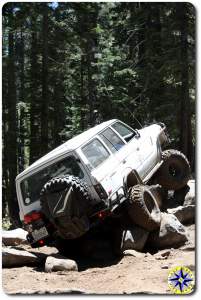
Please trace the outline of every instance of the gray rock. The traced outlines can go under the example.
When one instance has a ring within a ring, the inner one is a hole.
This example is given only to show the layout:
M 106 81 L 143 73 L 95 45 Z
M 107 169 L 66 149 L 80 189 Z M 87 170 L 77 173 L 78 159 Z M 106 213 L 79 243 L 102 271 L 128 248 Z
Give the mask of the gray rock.
M 45 264 L 45 270 L 46 272 L 61 271 L 78 271 L 78 267 L 76 262 L 73 260 L 68 259 L 64 258 L 57 258 L 50 256 L 48 257 L 47 258 Z
M 148 232 L 142 228 L 133 225 L 133 226 L 126 230 L 123 230 L 121 234 L 121 242 L 119 246 L 120 246 L 120 253 L 123 253 L 123 251 L 133 249 L 133 250 L 142 251 L 147 240 L 149 233 L 150 232 Z
M 195 220 L 195 205 L 187 205 L 185 206 L 179 206 L 175 208 L 169 209 L 167 209 L 167 212 L 172 214 L 177 217 L 178 220 L 183 224 L 193 224 Z
M 124 256 L 132 256 L 138 258 L 142 258 L 146 255 L 143 253 L 139 252 L 135 250 L 131 250 L 133 249 L 129 250 L 125 250 L 123 253 Z
M 150 233 L 147 243 L 154 248 L 161 249 L 173 247 L 175 248 L 183 244 L 188 240 L 187 237 L 187 233 L 184 227 L 174 215 L 166 213 L 162 213 L 162 215 L 160 229 L 157 231 Z
M 7 248 L 7 247 L 2 249 L 2 265 L 4 268 L 9 267 L 16 267 L 30 265 L 35 265 L 39 263 L 41 261 L 40 258 L 33 254 L 24 250 L 19 250 L 11 248 Z
M 12 230 L 7 230 L 9 231 L 3 230 L 2 233 L 2 240 L 4 244 L 4 245 L 9 246 L 13 246 L 21 244 L 28 244 L 27 239 L 26 241 L 27 232 L 21 228 L 19 228 Z
M 166 250 L 162 250 L 158 252 L 154 255 L 155 259 L 160 260 L 164 260 L 168 258 L 171 253 L 171 250 L 167 249 Z
M 195 205 L 195 180 L 189 180 L 188 184 L 187 184 L 189 188 L 189 190 L 185 196 L 183 205 L 185 206 L 190 205 Z

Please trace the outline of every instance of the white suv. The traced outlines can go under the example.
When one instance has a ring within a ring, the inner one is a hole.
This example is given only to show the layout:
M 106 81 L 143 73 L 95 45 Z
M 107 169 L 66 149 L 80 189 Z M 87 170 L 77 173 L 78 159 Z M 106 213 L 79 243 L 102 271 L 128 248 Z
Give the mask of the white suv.
M 162 152 L 161 145 L 168 141 L 164 124 L 154 124 L 139 130 L 134 129 L 118 120 L 114 119 L 100 124 L 71 139 L 38 160 L 16 177 L 16 186 L 21 218 L 28 233 L 27 238 L 33 247 L 45 245 L 57 238 L 66 239 L 75 239 L 87 232 L 89 228 L 107 216 L 115 213 L 117 206 L 118 210 L 123 202 L 127 201 L 128 212 L 133 222 L 149 230 L 154 230 L 160 223 L 160 211 L 156 202 L 152 185 L 157 183 L 165 188 L 174 190 L 182 188 L 188 181 L 190 174 L 189 164 L 185 156 L 177 150 L 167 150 Z

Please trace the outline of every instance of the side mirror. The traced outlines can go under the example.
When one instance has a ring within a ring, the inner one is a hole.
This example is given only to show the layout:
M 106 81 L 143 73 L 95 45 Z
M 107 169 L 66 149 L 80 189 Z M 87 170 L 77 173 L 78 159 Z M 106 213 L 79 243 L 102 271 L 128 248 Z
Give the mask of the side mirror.
M 141 136 L 138 130 L 136 129 L 135 128 L 135 133 L 136 133 L 135 137 L 137 138 L 141 138 L 139 137 Z

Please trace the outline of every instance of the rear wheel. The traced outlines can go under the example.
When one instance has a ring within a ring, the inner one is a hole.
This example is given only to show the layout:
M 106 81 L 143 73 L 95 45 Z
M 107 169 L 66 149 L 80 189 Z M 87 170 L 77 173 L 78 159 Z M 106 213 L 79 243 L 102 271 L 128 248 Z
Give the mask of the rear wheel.
M 149 186 L 143 185 L 136 185 L 130 189 L 128 207 L 128 213 L 131 219 L 134 223 L 147 230 L 150 231 L 156 230 L 160 225 L 161 217 L 160 210 L 158 206 L 157 202 L 154 196 L 151 192 Z
M 163 151 L 162 155 L 163 163 L 158 171 L 156 175 L 157 183 L 158 183 L 163 187 L 170 190 L 176 190 L 180 189 L 185 186 L 190 178 L 190 166 L 188 161 L 185 155 L 179 151 L 170 149 L 170 150 Z

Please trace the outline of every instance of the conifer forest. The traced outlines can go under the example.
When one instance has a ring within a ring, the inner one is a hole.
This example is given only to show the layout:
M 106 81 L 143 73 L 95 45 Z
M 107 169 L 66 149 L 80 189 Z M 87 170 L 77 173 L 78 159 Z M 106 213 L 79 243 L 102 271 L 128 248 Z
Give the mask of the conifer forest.
M 2 134 L 3 139 L 2 170 L 3 203 L 2 208 L 3 218 L 8 218 L 13 226 L 19 225 L 18 206 L 15 187 L 15 177 L 29 165 L 48 152 L 74 136 L 95 125 L 114 118 L 121 120 L 134 128 L 157 122 L 163 122 L 167 127 L 171 140 L 169 148 L 175 148 L 181 151 L 188 157 L 193 173 L 195 168 L 195 129 L 196 125 L 195 108 L 195 8 L 189 3 L 161 2 L 101 2 L 11 2 L 4 4 L 2 11 Z

